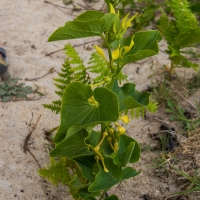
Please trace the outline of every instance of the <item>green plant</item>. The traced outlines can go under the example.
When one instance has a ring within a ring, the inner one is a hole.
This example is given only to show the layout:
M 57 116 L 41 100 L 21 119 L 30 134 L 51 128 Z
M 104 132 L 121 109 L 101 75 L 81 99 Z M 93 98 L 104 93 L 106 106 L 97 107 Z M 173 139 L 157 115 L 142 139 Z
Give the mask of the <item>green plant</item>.
M 110 13 L 105 14 L 98 11 L 86 11 L 72 21 L 66 23 L 65 26 L 58 29 L 50 36 L 49 41 L 74 39 L 95 36 L 100 36 L 103 40 L 108 52 L 108 57 L 100 47 L 94 46 L 97 52 L 92 54 L 87 68 L 71 45 L 65 45 L 65 52 L 67 57 L 59 74 L 59 78 L 55 79 L 55 84 L 58 89 L 57 93 L 60 99 L 50 104 L 44 106 L 61 115 L 60 125 L 54 138 L 55 148 L 50 152 L 51 164 L 46 168 L 38 170 L 40 175 L 55 184 L 61 183 L 68 186 L 74 199 L 103 199 L 106 191 L 114 185 L 124 180 L 135 176 L 140 173 L 131 167 L 127 167 L 127 163 L 133 163 L 137 162 L 140 156 L 140 148 L 136 140 L 125 134 L 126 130 L 120 122 L 129 123 L 128 113 L 132 111 L 133 117 L 136 109 L 136 115 L 143 114 L 145 109 L 147 109 L 153 112 L 156 108 L 156 104 L 149 101 L 149 92 L 140 92 L 135 89 L 135 84 L 131 83 L 124 83 L 128 77 L 122 73 L 122 69 L 126 64 L 140 60 L 158 53 L 158 48 L 157 44 L 161 39 L 161 34 L 157 31 L 149 31 L 132 34 L 127 37 L 123 37 L 135 16 L 128 19 L 129 13 L 121 20 L 110 3 Z M 115 195 L 105 198 L 105 199 L 110 200 L 118 199 Z M 93 79 L 89 77 L 90 72 L 97 74 Z M 123 86 L 119 85 L 123 80 Z
M 187 84 L 187 87 L 189 91 L 188 90 L 189 95 L 191 95 L 195 92 L 200 88 L 200 73 L 199 72 L 196 74 L 190 79 L 189 80 Z
M 189 3 L 185 0 L 167 0 L 168 5 L 172 11 L 173 18 L 168 17 L 162 9 L 162 15 L 158 21 L 157 24 L 158 29 L 160 30 L 166 40 L 168 44 L 168 48 L 166 51 L 169 55 L 170 61 L 171 59 L 171 66 L 170 71 L 172 72 L 174 68 L 179 67 L 183 67 L 192 68 L 196 70 L 200 66 L 197 64 L 193 63 L 186 58 L 181 52 L 182 48 L 190 47 L 200 42 L 200 28 L 198 24 L 198 21 L 195 16 L 189 8 Z
M 187 187 L 186 189 L 182 189 L 182 191 L 180 192 L 178 192 L 172 195 L 172 196 L 177 195 L 188 194 L 196 191 L 200 191 L 200 176 L 199 178 L 200 169 L 196 170 L 193 176 L 190 175 L 184 171 L 176 167 L 171 165 L 171 168 L 175 170 L 176 174 L 177 172 L 178 174 L 186 179 L 187 179 L 188 183 L 187 182 Z
M 16 78 L 9 78 L 9 79 L 0 84 L 0 99 L 4 102 L 17 100 L 22 99 L 26 99 L 28 98 L 27 95 L 33 93 L 38 93 L 39 95 L 43 95 L 43 94 L 37 91 L 38 90 L 38 86 L 36 90 L 31 89 L 33 88 L 29 86 L 24 86 L 24 83 L 18 83 L 18 79 Z
M 124 15 L 126 14 L 126 8 L 139 12 L 138 16 L 133 25 L 133 32 L 144 29 L 151 24 L 154 27 L 156 27 L 160 30 L 168 44 L 168 48 L 166 49 L 166 53 L 168 54 L 171 61 L 170 72 L 171 72 L 177 67 L 183 67 L 192 68 L 197 70 L 199 66 L 197 63 L 191 61 L 184 53 L 188 51 L 183 48 L 194 47 L 195 49 L 199 49 L 196 45 L 200 43 L 200 27 L 198 21 L 199 16 L 195 15 L 200 13 L 200 2 L 193 0 L 167 0 L 163 1 L 155 0 L 143 0 L 135 1 L 126 0 L 117 2 L 121 4 L 120 12 Z
M 194 119 L 189 116 L 187 116 L 187 111 L 174 100 L 168 98 L 167 101 L 167 107 L 165 111 L 169 114 L 170 114 L 170 120 L 173 121 L 180 121 L 180 125 L 182 125 L 184 129 L 185 130 L 189 132 L 192 130 L 196 129 L 200 124 L 200 122 L 199 117 Z M 199 114 L 199 109 L 198 111 L 198 116 Z

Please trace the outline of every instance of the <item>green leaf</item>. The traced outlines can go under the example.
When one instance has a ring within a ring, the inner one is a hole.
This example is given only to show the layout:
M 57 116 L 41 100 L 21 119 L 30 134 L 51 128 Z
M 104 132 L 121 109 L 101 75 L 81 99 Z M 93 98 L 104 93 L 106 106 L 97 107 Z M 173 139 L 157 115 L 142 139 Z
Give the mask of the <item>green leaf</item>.
M 124 165 L 126 162 L 133 163 L 138 161 L 140 156 L 140 148 L 137 142 L 132 138 L 126 135 L 120 135 L 119 144 L 119 148 L 114 158 L 113 159 L 114 164 L 124 166 Z M 133 147 L 133 142 L 134 144 L 134 150 Z M 125 157 L 127 158 L 122 158 Z M 128 150 L 127 148 L 128 146 Z
M 135 84 L 129 83 L 124 84 L 122 87 L 119 87 L 117 80 L 116 78 L 115 80 L 108 85 L 106 86 L 117 95 L 119 103 L 119 111 L 122 112 L 125 110 L 140 107 L 147 106 L 149 103 L 149 99 L 150 93 L 146 92 L 138 92 L 135 88 Z
M 103 190 L 108 189 L 114 185 L 118 182 L 118 180 L 112 176 L 110 172 L 105 172 L 101 165 L 99 164 L 101 163 L 98 163 L 99 171 L 96 177 L 95 178 L 95 182 L 90 185 L 88 190 L 90 191 L 88 192 L 95 192 Z
M 127 164 L 127 162 L 128 164 L 131 158 L 131 156 L 133 152 L 135 146 L 135 142 L 131 142 L 130 144 L 124 152 L 122 156 L 122 165 L 124 168 Z
M 69 185 L 73 187 L 73 189 L 79 190 L 77 189 L 81 188 L 85 188 L 83 187 L 87 186 L 87 183 L 85 183 L 77 176 L 79 175 L 74 175 L 73 179 L 70 181 Z
M 88 156 L 86 157 L 81 157 L 76 159 L 77 164 L 81 167 L 83 176 L 90 180 L 90 182 L 94 182 L 95 178 L 95 176 L 93 172 L 93 167 L 96 162 L 96 159 L 95 161 L 94 156 Z
M 73 126 L 69 128 L 67 132 L 67 136 L 64 138 L 66 139 L 72 135 L 76 133 L 82 129 L 82 127 L 74 126 Z
M 55 159 L 53 158 L 51 158 L 51 163 L 47 168 L 39 169 L 38 171 L 39 175 L 43 177 L 44 178 L 48 179 L 53 184 L 57 186 L 60 182 L 61 183 L 64 185 L 68 184 L 71 178 L 70 179 L 70 175 L 67 169 L 67 165 L 66 158 L 60 158 L 59 161 L 55 161 Z
M 156 30 L 151 30 L 153 31 L 138 32 L 134 34 L 135 36 L 133 40 L 134 40 L 134 44 L 132 48 L 131 48 L 129 52 L 127 52 L 123 58 L 119 58 L 115 61 L 118 63 L 121 63 L 123 66 L 129 63 L 138 61 L 139 60 L 158 54 L 159 51 L 157 42 L 158 43 L 162 38 L 161 34 L 160 32 Z M 121 40 L 117 40 L 112 43 L 111 45 L 115 50 L 119 45 L 122 46 L 129 46 L 133 37 L 133 35 L 130 35 L 130 36 L 126 38 L 122 38 Z
M 90 86 L 79 82 L 72 82 L 65 90 L 63 96 L 61 108 L 61 123 L 59 128 L 54 139 L 54 141 L 56 144 L 61 142 L 65 137 L 69 128 L 73 126 L 82 127 L 98 123 L 105 122 L 114 122 L 118 120 L 119 116 L 118 107 L 118 103 L 116 95 L 111 91 L 106 88 L 97 88 L 92 91 Z M 88 101 L 93 95 L 94 98 L 97 104 L 92 104 Z
M 117 165 L 113 163 L 113 159 L 111 158 L 105 157 L 104 160 L 106 166 L 109 171 L 108 173 L 110 173 L 113 177 L 114 178 L 118 180 L 120 180 L 120 179 L 122 176 L 122 168 L 121 166 L 117 166 Z
M 120 21 L 118 16 L 112 13 L 108 13 L 106 14 L 101 18 L 105 20 L 105 25 L 104 23 L 103 31 L 113 32 L 113 25 L 115 24 L 116 29 L 117 31 L 120 26 Z
M 103 19 L 97 19 L 99 20 L 95 20 L 88 22 L 89 21 L 84 22 L 78 21 L 71 21 L 66 23 L 64 27 L 61 27 L 56 30 L 49 38 L 48 41 L 66 40 L 73 39 L 88 37 L 97 36 L 101 36 L 103 31 L 103 27 L 105 23 L 105 20 Z
M 86 143 L 92 145 L 94 147 L 99 143 L 102 137 L 102 133 L 101 132 L 91 131 L 90 136 L 87 138 Z M 105 155 L 109 156 L 109 155 L 113 153 L 113 150 L 110 145 L 107 139 L 104 139 L 103 143 L 101 145 L 101 149 Z
M 119 18 L 115 15 L 111 13 L 105 14 L 101 13 L 98 11 L 86 11 L 86 12 L 80 15 L 73 21 L 66 22 L 65 26 L 59 28 L 49 37 L 48 41 L 64 40 L 82 38 L 94 36 L 102 36 L 102 33 L 106 31 L 110 31 L 114 28 L 113 27 L 114 22 L 116 25 L 116 29 L 118 29 L 120 22 Z
M 110 70 L 107 66 L 107 64 L 105 60 L 96 52 L 93 52 L 91 55 L 90 61 L 88 63 L 89 65 L 87 69 L 91 72 L 97 74 L 97 75 L 93 80 L 94 83 L 97 82 L 103 81 L 104 77 L 109 76 L 110 72 Z
M 196 3 L 191 6 L 191 10 L 195 13 L 200 14 L 200 2 L 198 2 Z
M 170 54 L 170 58 L 174 66 L 175 65 L 177 67 L 181 67 L 192 68 L 196 71 L 198 70 L 199 66 L 198 64 L 190 62 L 187 58 L 180 54 L 179 55 L 171 56 Z
M 124 179 L 128 179 L 132 177 L 136 176 L 141 172 L 138 172 L 134 169 L 130 167 L 125 167 L 127 168 L 124 168 L 122 172 L 122 176 L 120 180 L 121 181 L 126 180 Z
M 86 145 L 84 140 L 88 135 L 88 133 L 83 129 L 78 132 L 74 134 L 67 138 L 57 145 L 56 146 L 50 153 L 50 156 L 53 157 L 58 156 L 58 157 L 62 156 L 66 156 L 67 158 L 72 159 L 83 156 L 94 155 L 94 153 L 93 151 L 89 151 L 88 145 Z
M 88 11 L 87 11 L 79 15 L 74 21 L 82 21 L 82 22 L 94 20 L 102 18 L 105 14 L 102 12 L 94 10 L 90 10 Z
M 191 28 L 188 30 L 180 34 L 179 39 L 180 37 L 180 46 L 181 48 L 188 47 L 189 47 L 200 42 L 200 27 L 196 28 Z
M 101 139 L 102 135 L 102 133 L 101 132 L 97 132 L 92 130 L 89 136 L 86 141 L 86 142 L 94 147 L 98 144 Z
M 116 195 L 112 195 L 112 196 L 105 198 L 105 200 L 119 200 L 117 196 Z
M 92 196 L 98 196 L 101 194 L 98 192 L 95 193 L 93 192 L 94 193 L 88 192 L 86 188 L 82 188 L 84 189 L 80 189 L 78 192 L 78 193 L 82 199 L 83 198 L 85 200 L 95 200 L 97 199 Z

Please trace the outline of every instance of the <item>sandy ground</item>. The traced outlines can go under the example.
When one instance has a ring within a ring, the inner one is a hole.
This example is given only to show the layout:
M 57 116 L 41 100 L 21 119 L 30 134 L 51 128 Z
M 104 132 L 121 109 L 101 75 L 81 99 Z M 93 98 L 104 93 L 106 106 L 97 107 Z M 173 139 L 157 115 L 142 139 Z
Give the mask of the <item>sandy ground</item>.
M 38 100 L 32 101 L 7 102 L 7 103 L 0 102 L 0 137 L 1 141 L 0 150 L 1 154 L 0 161 L 0 200 L 6 199 L 11 200 L 15 199 L 26 200 L 38 200 L 53 199 L 58 200 L 65 199 L 70 200 L 71 198 L 64 187 L 60 186 L 57 188 L 52 186 L 38 176 L 37 170 L 38 166 L 29 153 L 25 154 L 22 148 L 24 143 L 25 138 L 40 115 L 42 115 L 29 141 L 29 145 L 30 149 L 37 159 L 41 166 L 45 166 L 48 162 L 48 152 L 44 144 L 48 142 L 44 138 L 44 131 L 53 128 L 59 124 L 59 116 L 52 113 L 41 105 L 50 102 L 58 97 L 53 93 L 55 89 L 52 78 L 57 77 L 56 73 L 60 68 L 65 57 L 62 51 L 46 57 L 46 54 L 63 48 L 66 41 L 48 43 L 47 39 L 54 30 L 63 25 L 67 21 L 72 19 L 79 14 L 70 10 L 71 6 L 64 8 L 54 6 L 42 0 L 0 0 L 0 41 L 6 49 L 9 61 L 9 72 L 12 78 L 17 77 L 27 85 L 34 86 L 36 83 L 45 96 Z M 150 167 L 150 158 L 154 156 L 150 151 L 148 154 L 142 153 L 140 162 L 135 165 L 136 170 L 142 170 L 141 174 L 137 177 L 133 179 L 127 180 L 111 189 L 108 194 L 116 193 L 120 199 L 128 200 L 151 199 L 163 199 L 168 194 L 172 193 L 177 190 L 171 179 L 163 179 L 156 175 Z M 139 63 L 130 65 L 125 68 L 126 73 L 130 74 L 130 80 L 137 84 L 137 88 L 140 90 L 146 89 L 150 82 L 148 77 L 151 73 L 150 66 L 152 62 L 162 61 L 162 63 L 169 64 L 166 55 L 161 53 L 157 56 L 146 60 Z M 151 142 L 147 134 L 155 131 L 160 127 L 158 123 L 147 121 L 143 119 L 139 119 L 132 122 L 129 126 L 128 133 L 141 143 Z M 86 63 L 92 50 L 85 50 L 84 46 L 79 46 L 77 50 Z M 34 78 L 44 75 L 52 67 L 56 70 L 54 72 L 43 78 L 36 81 L 25 81 L 25 78 Z M 94 38 L 69 41 L 74 45 L 94 40 Z M 64 6 L 61 0 L 49 0 L 49 2 L 62 6 Z M 88 4 L 96 8 L 101 8 L 103 2 Z M 87 6 L 83 1 L 82 5 Z

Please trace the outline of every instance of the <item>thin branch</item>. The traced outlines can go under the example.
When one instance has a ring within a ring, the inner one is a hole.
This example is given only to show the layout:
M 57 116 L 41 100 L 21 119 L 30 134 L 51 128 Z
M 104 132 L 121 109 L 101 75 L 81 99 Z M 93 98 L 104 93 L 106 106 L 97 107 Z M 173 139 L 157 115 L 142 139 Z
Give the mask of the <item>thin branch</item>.
M 186 101 L 196 110 L 197 110 L 196 106 L 189 100 L 184 97 L 181 93 L 176 90 L 172 84 L 168 81 L 166 81 L 167 83 L 168 84 L 172 87 L 177 94 Z
M 25 153 L 28 152 L 29 152 L 29 153 L 33 158 L 36 162 L 40 169 L 41 167 L 41 166 L 35 156 L 31 151 L 28 145 L 28 142 L 30 138 L 38 123 L 40 119 L 41 115 L 40 115 L 37 120 L 33 127 L 32 126 L 32 130 L 29 132 L 24 141 L 23 149 Z M 32 122 L 32 117 L 31 120 Z M 33 117 L 33 114 L 32 115 Z
M 169 122 L 159 118 L 155 116 L 153 116 L 152 119 L 156 121 L 160 122 L 167 125 L 171 125 L 170 124 Z
M 56 72 L 55 71 L 55 69 L 54 68 L 50 68 L 48 72 L 45 74 L 39 77 L 34 78 L 30 79 L 29 78 L 25 78 L 25 81 L 34 81 L 42 78 L 48 75 L 49 74 Z
M 55 4 L 45 0 L 44 3 L 45 3 L 58 7 L 65 9 L 67 9 L 71 10 L 71 8 L 68 8 L 64 6 L 61 6 L 57 4 Z
M 40 97 L 36 98 L 28 98 L 18 99 L 14 99 L 8 100 L 5 102 L 10 102 L 23 101 L 32 101 L 39 100 L 42 98 Z M 1 99 L 0 102 L 3 102 Z
M 72 47 L 77 47 L 91 43 L 96 42 L 101 40 L 102 39 L 98 39 L 96 40 L 95 40 L 87 42 L 81 44 L 75 45 Z M 57 50 L 47 54 L 44 56 L 51 56 L 53 54 L 61 51 L 65 49 L 63 48 L 58 50 Z
M 48 1 L 45 1 L 43 2 L 49 4 L 53 6 L 62 12 L 66 14 L 67 14 L 77 17 L 75 14 L 74 16 L 71 12 L 70 14 L 62 10 L 61 8 L 63 8 L 68 9 L 64 7 L 56 4 L 54 4 Z M 72 10 L 71 7 L 70 9 Z

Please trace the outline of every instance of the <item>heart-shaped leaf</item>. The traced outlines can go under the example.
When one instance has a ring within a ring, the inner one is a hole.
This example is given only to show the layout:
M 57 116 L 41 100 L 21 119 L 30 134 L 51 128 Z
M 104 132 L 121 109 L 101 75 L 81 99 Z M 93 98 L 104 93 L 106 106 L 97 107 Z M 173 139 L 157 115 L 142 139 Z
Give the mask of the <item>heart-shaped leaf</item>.
M 69 84 L 65 91 L 63 95 L 61 107 L 61 123 L 59 128 L 54 139 L 54 141 L 56 144 L 61 142 L 66 136 L 68 129 L 74 125 L 78 131 L 78 127 L 82 127 L 90 125 L 97 123 L 106 122 L 114 122 L 118 120 L 119 116 L 118 101 L 116 95 L 111 91 L 106 88 L 97 88 L 92 91 L 90 86 L 79 82 L 74 82 Z M 94 105 L 89 100 L 92 96 L 94 100 Z

